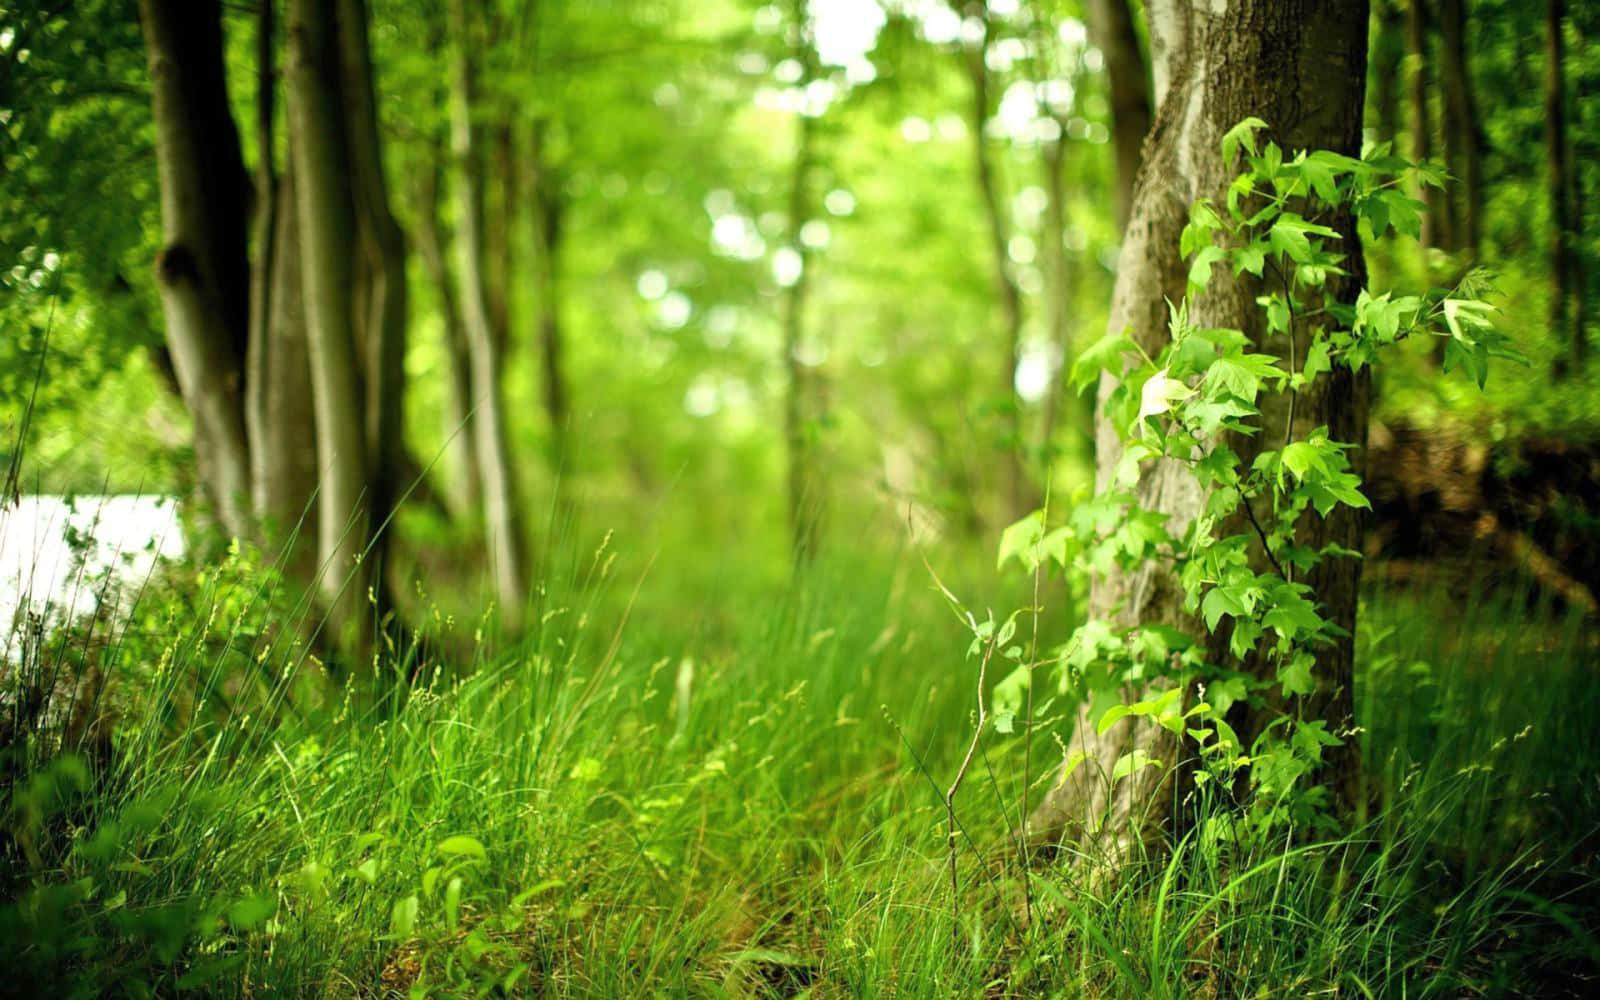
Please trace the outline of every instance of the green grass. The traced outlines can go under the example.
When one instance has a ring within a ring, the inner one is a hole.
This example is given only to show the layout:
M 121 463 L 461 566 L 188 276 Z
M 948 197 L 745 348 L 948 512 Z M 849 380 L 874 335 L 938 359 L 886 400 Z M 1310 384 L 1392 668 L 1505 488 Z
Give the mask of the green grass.
M 586 553 L 541 598 L 542 625 L 520 645 L 493 652 L 473 622 L 435 623 L 437 647 L 476 650 L 475 672 L 425 662 L 422 685 L 401 699 L 383 696 L 393 682 L 362 680 L 328 691 L 272 624 L 269 597 L 218 572 L 185 587 L 185 616 L 147 620 L 103 645 L 144 683 L 117 739 L 116 763 L 96 778 L 80 762 L 13 756 L 0 879 L 6 989 L 32 995 L 375 996 L 379 995 L 704 996 L 1369 996 L 1584 995 L 1597 974 L 1594 825 L 1600 814 L 1600 699 L 1593 636 L 1534 608 L 1485 602 L 1452 610 L 1441 595 L 1373 595 L 1368 603 L 1360 691 L 1369 775 L 1383 810 L 1348 838 L 1222 856 L 1189 840 L 1100 877 L 1063 859 L 1033 866 L 1031 922 L 1007 832 L 1016 823 L 1023 754 L 1017 738 L 990 738 L 961 794 L 961 917 L 953 923 L 940 795 L 970 735 L 975 695 L 965 636 L 914 556 L 821 565 L 798 587 L 734 569 L 605 577 Z M 1023 602 L 970 572 L 970 601 Z M 1036 771 L 1061 757 L 1044 732 L 1032 752 Z M 1043 626 L 1059 639 L 1070 608 Z

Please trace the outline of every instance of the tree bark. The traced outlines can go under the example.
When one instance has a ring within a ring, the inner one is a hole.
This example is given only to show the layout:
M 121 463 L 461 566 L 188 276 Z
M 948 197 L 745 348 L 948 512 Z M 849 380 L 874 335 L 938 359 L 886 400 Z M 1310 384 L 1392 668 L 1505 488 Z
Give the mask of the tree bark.
M 811 177 L 813 169 L 816 120 L 802 109 L 796 113 L 794 154 L 792 161 L 788 211 L 789 245 L 802 262 L 799 273 L 785 292 L 782 315 L 784 366 L 787 377 L 783 425 L 787 464 L 787 494 L 791 555 L 796 568 L 805 565 L 814 557 L 817 543 L 820 499 L 815 474 L 815 464 L 808 438 L 808 406 L 811 394 L 811 381 L 802 362 L 807 297 L 812 263 L 800 233 L 812 210 Z M 805 3 L 796 1 L 794 13 L 801 35 L 796 55 L 804 68 L 798 85 L 803 91 L 816 76 L 816 57 Z
M 367 477 L 369 466 L 362 378 L 356 341 L 356 212 L 348 182 L 354 167 L 348 154 L 337 15 L 333 0 L 290 0 L 289 15 L 288 106 L 294 131 L 293 149 L 298 223 L 301 238 L 304 305 L 316 423 L 319 476 L 318 517 L 319 586 L 342 644 L 369 635 L 368 570 L 363 560 L 372 513 Z
M 1549 309 L 1549 321 L 1552 332 L 1569 343 L 1569 355 L 1557 363 L 1556 374 L 1562 376 L 1569 368 L 1581 370 L 1587 351 L 1585 333 L 1573 320 L 1573 279 L 1577 271 L 1572 191 L 1569 169 L 1571 162 L 1567 124 L 1564 29 L 1566 12 L 1565 0 L 1546 0 L 1545 138 L 1547 158 L 1547 186 L 1550 205 L 1550 244 L 1552 291 Z
M 1407 15 L 1400 5 L 1401 0 L 1374 0 L 1374 16 L 1376 27 L 1374 37 L 1371 106 L 1373 112 L 1375 132 L 1379 141 L 1397 141 L 1400 130 L 1401 94 L 1407 48 Z
M 253 484 L 253 503 L 262 542 L 278 554 L 293 579 L 309 581 L 316 577 L 316 495 L 319 476 L 310 360 L 306 332 L 294 171 L 291 167 L 277 183 L 271 274 L 264 279 L 266 303 L 257 310 L 265 323 L 251 341 L 247 396 Z
M 248 247 L 249 184 L 227 95 L 223 58 L 220 5 L 214 1 L 140 0 L 140 18 L 148 53 L 163 223 L 163 248 L 155 263 L 167 341 L 180 392 L 194 421 L 196 456 L 203 482 L 222 528 L 239 538 L 251 536 L 250 456 L 244 418 L 244 381 L 250 320 Z
M 473 120 L 473 67 L 466 0 L 451 0 L 448 10 L 453 44 L 451 86 L 452 149 L 457 161 L 458 249 L 463 324 L 467 332 L 475 414 L 473 423 L 484 491 L 486 528 L 497 593 L 506 622 L 514 624 L 520 616 L 526 592 L 523 544 L 501 395 L 500 356 L 489 318 L 482 264 L 482 167 Z
M 1412 141 L 1411 157 L 1418 162 L 1432 157 L 1432 129 L 1430 107 L 1427 40 L 1428 12 L 1425 0 L 1409 0 L 1407 30 L 1408 58 L 1411 64 L 1409 76 L 1410 130 Z M 1420 242 L 1424 248 L 1449 245 L 1448 231 L 1443 211 L 1443 200 L 1437 188 L 1425 184 L 1419 194 L 1427 209 L 1423 217 Z
M 1467 48 L 1467 16 L 1465 0 L 1440 0 L 1439 11 L 1442 56 L 1441 63 L 1445 118 L 1444 138 L 1448 165 L 1457 182 L 1449 192 L 1450 216 L 1453 220 L 1451 249 L 1465 252 L 1470 260 L 1476 260 L 1481 240 L 1479 231 L 1483 196 L 1482 187 L 1481 152 L 1484 142 L 1473 85 Z
M 1203 196 L 1221 202 L 1237 165 L 1222 165 L 1218 151 L 1221 134 L 1249 114 L 1270 122 L 1272 138 L 1287 149 L 1326 148 L 1353 155 L 1360 149 L 1368 22 L 1367 0 L 1150 0 L 1149 11 L 1158 111 L 1146 148 L 1113 296 L 1109 329 L 1129 333 L 1152 356 L 1168 341 L 1167 304 L 1184 296 L 1186 269 L 1177 251 L 1191 203 Z M 1177 818 L 1174 767 L 1142 768 L 1113 786 L 1107 779 L 1119 757 L 1137 747 L 1172 766 L 1181 749 L 1165 730 L 1126 718 L 1100 736 L 1088 706 L 1080 710 L 1071 744 L 1089 759 L 1053 790 L 1029 819 L 1027 834 L 1033 844 L 1097 841 L 1110 855 L 1119 855 Z M 1182 591 L 1170 570 L 1149 563 L 1138 571 L 1097 576 L 1091 589 L 1091 615 L 1125 625 L 1169 624 L 1200 635 L 1200 625 L 1182 611 Z M 1346 372 L 1324 377 L 1302 391 L 1295 405 L 1295 427 L 1329 426 L 1333 439 L 1363 445 L 1366 427 L 1367 382 Z M 1292 361 L 1288 344 L 1267 342 L 1255 300 L 1262 286 L 1253 280 L 1218 280 L 1191 306 L 1191 320 L 1200 327 L 1230 327 L 1246 331 L 1261 349 Z M 1136 489 L 1140 506 L 1168 514 L 1168 530 L 1178 535 L 1202 510 L 1207 497 L 1184 464 L 1162 460 L 1145 471 Z M 1318 692 L 1305 708 L 1342 736 L 1352 729 L 1353 645 L 1348 639 L 1318 655 Z M 1354 633 L 1359 562 L 1332 559 L 1309 579 L 1332 622 Z M 1358 761 L 1353 735 L 1345 735 L 1345 745 L 1329 753 L 1322 773 L 1340 807 L 1354 800 Z M 1310 545 L 1334 541 L 1359 550 L 1360 520 L 1347 510 L 1305 526 Z M 1360 281 L 1361 253 L 1349 217 L 1336 221 L 1353 275 L 1330 286 L 1329 297 L 1348 301 Z M 1103 414 L 1097 420 L 1097 478 L 1104 487 L 1123 454 L 1120 438 Z M 1266 397 L 1259 439 L 1281 443 L 1289 429 L 1287 399 Z M 1266 717 L 1241 718 L 1240 736 L 1248 741 Z M 1255 454 L 1247 441 L 1229 441 L 1247 465 Z M 1102 405 L 1117 383 L 1107 374 L 1099 386 Z
M 568 460 L 567 447 L 570 416 L 569 392 L 565 370 L 565 336 L 562 322 L 563 306 L 562 270 L 566 219 L 566 198 L 559 168 L 549 160 L 547 149 L 548 121 L 542 119 L 534 123 L 530 138 L 530 165 L 533 179 L 534 243 L 536 251 L 536 281 L 538 293 L 537 326 L 542 361 L 543 397 L 550 436 L 548 462 L 557 482 L 558 502 L 565 491 L 561 486 L 563 464 Z
M 984 32 L 978 44 L 964 48 L 963 54 L 970 85 L 970 127 L 973 137 L 974 171 L 983 208 L 1003 322 L 1003 363 L 997 397 L 1005 408 L 1006 428 L 1005 455 L 1007 522 L 1025 512 L 1025 479 L 1021 452 L 1023 445 L 1021 406 L 1015 390 L 1015 378 L 1024 319 L 1022 295 L 1012 271 L 1009 254 L 1009 225 L 985 131 L 991 108 L 990 79 L 986 58 L 992 33 L 992 20 L 985 0 L 980 11 Z
M 401 480 L 406 466 L 403 435 L 404 364 L 407 316 L 406 242 L 391 210 L 379 139 L 374 79 L 368 34 L 368 12 L 365 0 L 337 0 L 340 84 L 344 97 L 345 133 L 351 173 L 348 181 L 357 221 L 356 313 L 359 324 L 354 332 L 362 364 L 364 391 L 369 523 L 365 561 L 372 565 L 378 616 L 381 620 L 391 605 L 383 570 L 389 535 L 387 528 L 406 483 Z
M 1053 442 L 1063 396 L 1067 393 L 1066 381 L 1067 359 L 1071 356 L 1069 307 L 1070 301 L 1069 280 L 1070 274 L 1065 243 L 1066 221 L 1066 194 L 1065 187 L 1066 135 L 1063 128 L 1054 140 L 1044 144 L 1041 157 L 1044 190 L 1046 195 L 1045 215 L 1041 241 L 1045 276 L 1045 294 L 1051 340 L 1058 352 L 1060 367 L 1045 396 L 1040 427 L 1040 450 L 1047 471 L 1050 466 Z
M 446 431 L 456 467 L 453 479 L 459 485 L 453 497 L 456 507 L 468 513 L 469 521 L 480 517 L 483 509 L 483 495 L 480 463 L 477 456 L 473 426 L 470 351 L 455 280 L 448 267 L 439 216 L 442 163 L 445 154 L 442 141 L 436 141 L 430 150 L 426 162 L 417 172 L 415 193 L 417 244 L 426 275 L 437 291 L 444 328 L 444 351 L 449 385 Z
M 1085 10 L 1090 37 L 1103 54 L 1110 92 L 1117 171 L 1117 216 L 1119 230 L 1125 229 L 1130 215 L 1135 183 L 1146 137 L 1151 129 L 1152 113 L 1150 70 L 1140 46 L 1134 18 L 1127 0 L 1087 0 Z

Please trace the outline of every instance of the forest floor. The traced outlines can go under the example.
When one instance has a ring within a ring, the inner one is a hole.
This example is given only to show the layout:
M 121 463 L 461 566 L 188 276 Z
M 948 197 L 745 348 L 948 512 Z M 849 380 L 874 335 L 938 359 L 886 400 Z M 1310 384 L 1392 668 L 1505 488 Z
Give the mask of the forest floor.
M 492 651 L 479 622 L 435 621 L 442 636 L 475 652 L 470 672 L 426 661 L 414 688 L 397 683 L 408 667 L 380 660 L 380 678 L 329 687 L 252 603 L 250 566 L 185 579 L 178 596 L 88 647 L 144 666 L 119 730 L 100 756 L 8 756 L 0 925 L 6 960 L 0 993 L 75 996 L 1127 996 L 1587 996 L 1600 986 L 1600 740 L 1600 654 L 1584 622 L 1517 601 L 1373 590 L 1364 607 L 1358 696 L 1373 814 L 1353 833 L 1299 835 L 1273 846 L 1231 846 L 1192 837 L 1106 876 L 1068 857 L 1021 867 L 1011 838 L 1028 785 L 1048 783 L 1061 761 L 1059 707 L 1043 703 L 1029 755 L 1021 735 L 990 734 L 957 802 L 959 894 L 950 891 L 942 797 L 974 724 L 976 663 L 963 658 L 967 638 L 917 557 L 815 566 L 801 585 L 749 579 L 716 567 L 621 577 L 604 551 L 572 560 L 566 583 L 543 591 L 538 628 L 521 644 Z M 1053 643 L 1071 626 L 1072 609 L 1058 606 L 1041 623 Z M 970 593 L 976 608 L 1024 595 Z

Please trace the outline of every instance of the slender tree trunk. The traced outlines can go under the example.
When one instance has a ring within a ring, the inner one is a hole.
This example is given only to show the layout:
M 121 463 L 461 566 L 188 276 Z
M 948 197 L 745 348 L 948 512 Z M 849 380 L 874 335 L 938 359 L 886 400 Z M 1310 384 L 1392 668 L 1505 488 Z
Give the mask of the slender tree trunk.
M 789 245 L 802 262 L 798 275 L 785 292 L 782 314 L 784 363 L 787 379 L 784 414 L 784 434 L 787 462 L 787 494 L 791 552 L 796 567 L 807 564 L 814 556 L 817 542 L 820 500 L 814 460 L 808 438 L 808 408 L 812 386 L 802 360 L 811 259 L 800 233 L 812 210 L 811 177 L 813 169 L 816 120 L 802 110 L 795 115 L 795 142 L 788 209 Z M 795 3 L 796 22 L 801 25 L 801 40 L 798 55 L 804 69 L 800 83 L 802 89 L 815 78 L 816 58 L 805 4 Z
M 991 106 L 991 81 L 986 61 L 992 27 L 986 0 L 982 9 L 983 35 L 980 43 L 963 49 L 970 88 L 970 128 L 973 135 L 974 169 L 985 216 L 997 289 L 1003 314 L 1003 362 L 997 396 L 1007 413 L 1007 438 L 1005 449 L 1007 521 L 1026 512 L 1025 481 L 1021 452 L 1023 445 L 1021 407 L 1015 389 L 1015 374 L 1020 352 L 1023 317 L 1022 295 L 1011 269 L 1009 253 L 1009 223 L 985 133 Z
M 1069 305 L 1070 301 L 1069 280 L 1070 276 L 1065 243 L 1066 221 L 1065 163 L 1066 157 L 1066 135 L 1063 128 L 1054 141 L 1043 144 L 1041 162 L 1046 203 L 1043 231 L 1041 239 L 1051 340 L 1058 350 L 1060 368 L 1045 396 L 1040 431 L 1040 453 L 1044 456 L 1045 470 L 1049 469 L 1061 402 L 1067 391 L 1064 377 L 1071 354 Z
M 249 183 L 228 101 L 223 61 L 220 5 L 213 0 L 140 0 L 140 18 L 148 53 L 162 212 L 164 244 L 156 268 L 168 347 L 181 395 L 194 421 L 196 454 L 203 484 L 223 529 L 236 536 L 251 536 L 251 467 L 244 415 L 244 385 L 250 317 L 247 233 Z
M 1549 310 L 1549 321 L 1553 333 L 1570 344 L 1568 357 L 1557 364 L 1558 376 L 1571 368 L 1581 369 L 1587 349 L 1584 332 L 1573 320 L 1573 278 L 1576 272 L 1575 233 L 1569 172 L 1571 160 L 1568 144 L 1564 38 L 1565 0 L 1546 0 L 1545 138 L 1547 159 L 1547 180 L 1550 209 L 1552 292 Z
M 1273 138 L 1288 149 L 1329 148 L 1352 155 L 1359 150 L 1367 50 L 1367 2 L 1358 0 L 1149 0 L 1158 110 L 1141 169 L 1111 307 L 1110 330 L 1128 330 L 1146 352 L 1157 353 L 1168 339 L 1167 304 L 1184 296 L 1186 268 L 1178 253 L 1179 236 L 1195 198 L 1221 200 L 1237 165 L 1221 165 L 1218 152 L 1221 133 L 1249 114 L 1272 123 Z M 1081 844 L 1096 839 L 1114 857 L 1176 818 L 1173 768 L 1142 768 L 1113 786 L 1107 779 L 1119 757 L 1137 747 L 1171 765 L 1180 748 L 1166 731 L 1128 718 L 1099 734 L 1087 705 L 1079 713 L 1072 744 L 1089 758 L 1050 793 L 1028 821 L 1028 839 L 1039 845 L 1065 837 Z M 1125 625 L 1163 623 L 1199 634 L 1199 624 L 1183 611 L 1183 592 L 1171 571 L 1149 564 L 1139 571 L 1096 577 L 1091 591 L 1091 614 Z M 1352 730 L 1353 646 L 1348 639 L 1318 656 L 1318 693 L 1304 707 L 1346 740 L 1325 759 L 1323 775 L 1338 806 L 1354 801 L 1359 762 Z M 1328 424 L 1333 439 L 1364 444 L 1367 395 L 1366 380 L 1335 372 L 1302 391 L 1295 407 L 1297 428 Z M 1285 345 L 1267 342 L 1255 301 L 1262 287 L 1248 276 L 1215 282 L 1191 309 L 1196 326 L 1239 328 L 1254 338 L 1258 349 L 1286 356 Z M 1178 535 L 1203 510 L 1207 496 L 1184 464 L 1164 460 L 1144 472 L 1137 489 L 1140 505 L 1169 515 L 1168 529 Z M 1354 634 L 1359 564 L 1353 560 L 1331 560 L 1309 580 L 1335 623 Z M 1342 513 L 1306 526 L 1308 544 L 1338 543 L 1359 549 L 1359 519 Z M 1097 476 L 1103 487 L 1123 455 L 1119 436 L 1103 415 L 1097 421 Z M 1287 431 L 1287 400 L 1264 398 L 1261 440 L 1282 441 Z M 1361 255 L 1352 220 L 1337 221 L 1351 269 L 1360 270 Z M 1336 280 L 1329 295 L 1348 301 L 1360 281 L 1360 274 Z M 1265 717 L 1240 718 L 1240 734 L 1248 741 Z M 1247 465 L 1254 452 L 1247 441 L 1229 441 Z M 1116 384 L 1108 374 L 1099 386 L 1102 404 Z
M 1375 120 L 1373 124 L 1379 141 L 1396 141 L 1400 131 L 1401 94 L 1407 47 L 1406 11 L 1399 5 L 1402 0 L 1374 0 L 1374 17 L 1377 25 L 1374 37 L 1371 105 Z
M 318 520 L 319 582 L 331 619 L 343 642 L 362 643 L 369 634 L 368 570 L 363 560 L 372 514 L 367 477 L 369 466 L 362 376 L 356 342 L 356 211 L 348 183 L 353 167 L 348 156 L 337 18 L 332 0 L 290 0 L 289 15 L 288 106 L 294 137 L 292 143 L 307 335 L 317 431 L 319 479 Z
M 1439 8 L 1442 55 L 1441 63 L 1446 127 L 1444 131 L 1447 162 L 1458 183 L 1448 192 L 1451 205 L 1453 249 L 1466 252 L 1470 260 L 1476 260 L 1481 239 L 1479 230 L 1482 202 L 1481 150 L 1483 143 L 1467 48 L 1467 17 L 1465 0 L 1440 0 Z
M 538 301 L 538 334 L 542 357 L 543 395 L 550 436 L 549 462 L 558 484 L 558 499 L 566 492 L 560 488 L 562 468 L 568 459 L 567 446 L 570 416 L 569 395 L 564 367 L 565 342 L 562 321 L 562 267 L 565 231 L 566 199 L 559 170 L 548 159 L 546 143 L 548 123 L 541 119 L 533 125 L 530 146 L 530 164 L 533 176 L 534 241 L 536 250 Z
M 1586 75 L 1580 74 L 1574 82 L 1575 90 L 1573 104 L 1573 137 L 1566 145 L 1566 170 L 1570 187 L 1570 216 L 1574 242 L 1569 258 L 1571 270 L 1569 281 L 1573 330 L 1573 352 L 1575 363 L 1580 369 L 1586 361 L 1588 346 L 1588 322 L 1590 302 L 1587 293 L 1584 240 L 1587 232 L 1585 217 L 1586 206 L 1584 176 L 1579 164 L 1592 154 L 1592 146 L 1585 150 L 1584 112 L 1594 106 Z M 1586 51 L 1581 21 L 1574 20 L 1571 26 L 1576 36 L 1576 51 Z
M 1409 0 L 1407 27 L 1408 57 L 1410 62 L 1409 97 L 1411 115 L 1412 159 L 1420 161 L 1432 157 L 1432 129 L 1430 107 L 1430 82 L 1428 69 L 1427 32 L 1429 18 L 1426 0 Z M 1439 189 L 1425 185 L 1419 194 L 1427 209 L 1423 219 L 1420 241 L 1423 247 L 1448 246 L 1450 241 L 1443 211 L 1443 201 Z
M 312 581 L 317 571 L 316 496 L 319 472 L 309 349 L 307 342 L 294 170 L 289 168 L 278 183 L 271 272 L 265 282 L 264 326 L 251 342 L 247 398 L 254 492 L 254 510 L 268 551 L 281 554 L 292 579 Z
M 1149 66 L 1140 46 L 1136 25 L 1128 0 L 1088 0 L 1085 9 L 1090 37 L 1103 54 L 1110 92 L 1117 171 L 1117 214 L 1119 230 L 1125 229 L 1130 214 L 1135 181 L 1142 157 L 1143 145 L 1151 127 L 1152 109 Z
M 466 0 L 452 0 L 448 8 L 453 46 L 451 107 L 452 148 L 458 164 L 457 181 L 459 228 L 457 241 L 464 326 L 468 337 L 475 416 L 473 423 L 484 491 L 486 528 L 497 593 L 506 622 L 514 625 L 520 616 L 527 591 L 519 514 L 503 410 L 499 353 L 488 314 L 482 262 L 482 168 L 473 121 L 473 70 Z
M 439 215 L 443 151 L 442 142 L 435 142 L 426 162 L 416 174 L 417 246 L 427 276 L 437 291 L 445 333 L 444 350 L 449 384 L 446 430 L 456 466 L 453 480 L 459 484 L 454 497 L 455 505 L 473 521 L 482 515 L 483 495 L 480 463 L 477 456 L 473 425 L 470 353 L 456 284 L 447 264 Z
M 412 484 L 401 481 L 408 466 L 403 439 L 404 364 L 407 317 L 406 247 L 404 237 L 391 210 L 379 139 L 374 77 L 368 34 L 368 10 L 365 0 L 337 0 L 339 54 L 352 198 L 357 224 L 357 315 L 360 325 L 354 330 L 364 378 L 368 500 L 371 522 L 366 559 L 372 566 L 378 617 L 383 618 L 392 603 L 383 570 L 389 535 L 388 526 L 403 490 Z
M 484 217 L 484 266 L 485 296 L 490 325 L 497 339 L 497 347 L 503 359 L 508 345 L 511 320 L 510 276 L 514 273 L 512 227 L 519 211 L 520 178 L 511 123 L 509 119 L 494 125 L 489 146 L 488 169 L 485 173 L 484 196 L 485 204 L 494 206 L 494 210 L 486 211 Z

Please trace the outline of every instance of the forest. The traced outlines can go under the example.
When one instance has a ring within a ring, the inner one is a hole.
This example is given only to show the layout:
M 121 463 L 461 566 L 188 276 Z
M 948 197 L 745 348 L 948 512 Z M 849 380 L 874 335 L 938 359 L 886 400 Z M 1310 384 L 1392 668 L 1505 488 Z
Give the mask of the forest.
M 0 997 L 1588 997 L 1600 992 L 1600 312 L 1600 4 L 1589 0 L 0 0 Z

